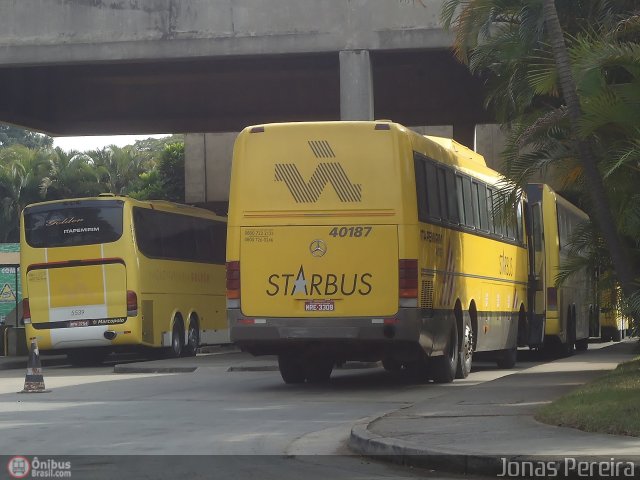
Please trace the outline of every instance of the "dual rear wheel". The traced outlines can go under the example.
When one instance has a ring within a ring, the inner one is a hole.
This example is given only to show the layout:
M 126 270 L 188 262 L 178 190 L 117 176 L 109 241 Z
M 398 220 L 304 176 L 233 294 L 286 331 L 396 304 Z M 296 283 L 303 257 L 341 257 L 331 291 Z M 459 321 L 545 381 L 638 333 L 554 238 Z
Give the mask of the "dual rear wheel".
M 333 358 L 324 356 L 308 357 L 297 354 L 281 354 L 278 358 L 278 365 L 283 381 L 288 384 L 300 384 L 306 381 L 309 383 L 326 383 L 330 377 L 335 363 Z

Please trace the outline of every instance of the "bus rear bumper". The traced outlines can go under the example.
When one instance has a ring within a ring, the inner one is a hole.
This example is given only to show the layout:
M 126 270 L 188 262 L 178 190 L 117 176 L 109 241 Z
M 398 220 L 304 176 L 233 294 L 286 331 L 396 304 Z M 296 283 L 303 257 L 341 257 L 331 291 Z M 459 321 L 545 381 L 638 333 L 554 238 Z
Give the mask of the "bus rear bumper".
M 241 313 L 239 309 L 228 309 L 228 315 L 231 341 L 243 350 L 256 355 L 276 355 L 293 348 L 303 348 L 310 345 L 317 345 L 347 353 L 351 351 L 364 351 L 375 352 L 382 357 L 390 349 L 405 348 L 409 345 L 420 346 L 428 355 L 441 353 L 433 348 L 439 344 L 439 339 L 446 336 L 447 328 L 440 319 L 423 319 L 421 310 L 413 308 L 402 308 L 392 317 L 378 318 L 374 317 L 290 318 L 248 318 Z

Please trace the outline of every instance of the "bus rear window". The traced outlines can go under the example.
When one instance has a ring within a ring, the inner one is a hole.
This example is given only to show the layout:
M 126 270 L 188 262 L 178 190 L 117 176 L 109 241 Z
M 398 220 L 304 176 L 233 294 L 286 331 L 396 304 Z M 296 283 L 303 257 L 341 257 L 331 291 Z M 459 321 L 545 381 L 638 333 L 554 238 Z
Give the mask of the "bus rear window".
M 114 242 L 122 236 L 123 228 L 123 201 L 72 201 L 61 203 L 28 207 L 24 212 L 24 224 L 26 241 L 31 247 L 38 248 L 64 247 Z

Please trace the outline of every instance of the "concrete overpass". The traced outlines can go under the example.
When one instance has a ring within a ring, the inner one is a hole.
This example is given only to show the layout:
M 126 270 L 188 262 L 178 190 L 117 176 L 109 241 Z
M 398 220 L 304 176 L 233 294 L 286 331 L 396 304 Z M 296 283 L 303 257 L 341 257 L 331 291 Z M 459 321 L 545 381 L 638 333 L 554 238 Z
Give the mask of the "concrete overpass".
M 226 200 L 231 143 L 235 133 L 247 124 L 279 121 L 390 118 L 410 126 L 435 127 L 472 147 L 475 143 L 475 125 L 492 121 L 482 107 L 481 85 L 450 55 L 451 35 L 440 28 L 439 17 L 443 0 L 4 0 L 0 7 L 0 120 L 58 135 L 72 135 L 177 132 L 197 134 L 187 136 L 187 201 L 203 203 Z M 495 152 L 493 128 L 482 135 L 484 154 Z

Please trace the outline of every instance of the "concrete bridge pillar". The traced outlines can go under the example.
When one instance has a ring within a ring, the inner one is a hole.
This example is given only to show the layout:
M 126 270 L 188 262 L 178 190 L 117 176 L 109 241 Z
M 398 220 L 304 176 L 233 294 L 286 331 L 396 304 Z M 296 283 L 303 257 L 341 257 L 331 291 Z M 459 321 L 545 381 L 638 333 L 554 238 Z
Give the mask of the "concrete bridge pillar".
M 368 50 L 344 50 L 339 52 L 340 70 L 340 104 L 341 120 L 374 120 L 373 82 L 370 56 Z

